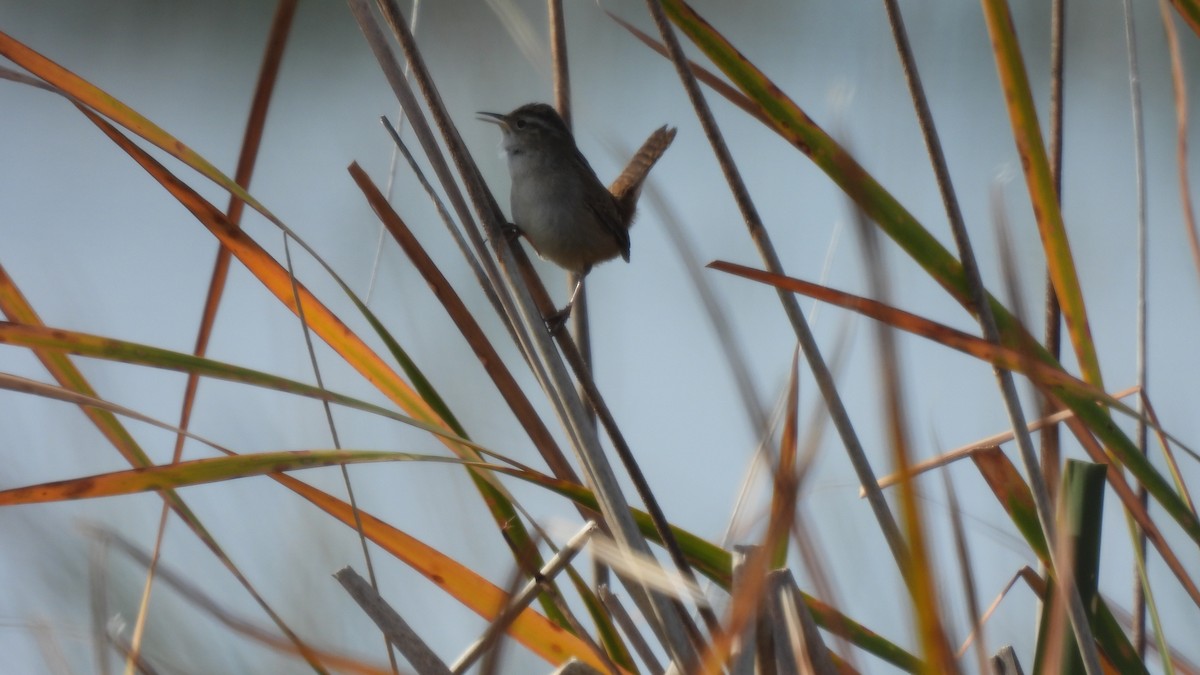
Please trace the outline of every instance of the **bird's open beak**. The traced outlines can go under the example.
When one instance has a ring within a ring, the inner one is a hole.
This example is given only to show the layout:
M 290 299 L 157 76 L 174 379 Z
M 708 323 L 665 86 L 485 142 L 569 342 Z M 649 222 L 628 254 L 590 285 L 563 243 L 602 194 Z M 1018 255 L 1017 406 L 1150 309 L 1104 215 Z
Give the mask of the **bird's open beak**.
M 476 113 L 478 120 L 496 124 L 505 129 L 509 127 L 504 115 L 498 113 L 481 111 Z

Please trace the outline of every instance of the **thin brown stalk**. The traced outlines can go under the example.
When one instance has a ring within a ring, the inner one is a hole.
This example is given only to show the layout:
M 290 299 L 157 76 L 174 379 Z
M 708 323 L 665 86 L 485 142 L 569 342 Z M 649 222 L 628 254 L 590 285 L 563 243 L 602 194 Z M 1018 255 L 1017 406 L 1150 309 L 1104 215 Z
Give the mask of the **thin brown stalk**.
M 1049 151 L 1050 170 L 1056 193 L 1061 204 L 1062 186 L 1062 164 L 1064 101 L 1063 97 L 1065 61 L 1064 37 L 1065 31 L 1065 0 L 1051 0 L 1050 74 Z M 1047 270 L 1044 283 L 1044 329 L 1043 344 L 1056 361 L 1061 357 L 1061 309 L 1051 276 Z M 1047 488 L 1053 502 L 1060 481 L 1061 463 L 1060 430 L 1055 426 L 1041 435 L 1040 460 Z M 1040 414 L 1045 417 L 1055 412 L 1047 399 L 1040 399 Z
M 1200 275 L 1200 231 L 1198 231 L 1190 192 L 1190 181 L 1187 157 L 1188 139 L 1188 110 L 1186 78 L 1178 36 L 1170 6 L 1165 0 L 1160 0 L 1159 4 L 1170 60 L 1176 119 L 1176 156 L 1181 205 L 1194 265 Z
M 273 18 L 247 122 L 234 179 L 243 188 L 249 187 L 262 139 L 267 114 L 297 6 L 297 0 L 280 0 Z M 231 253 L 223 247 L 218 248 L 193 352 L 197 356 L 205 356 L 225 286 L 231 261 Z M 127 673 L 132 667 L 140 650 L 149 608 L 149 602 L 157 560 L 160 554 L 170 508 L 165 500 L 161 507 L 152 563 L 149 567 L 130 643 L 130 656 L 126 665 Z M 189 427 L 199 381 L 198 375 L 190 374 L 186 381 L 178 427 L 186 431 Z M 225 213 L 233 226 L 239 226 L 245 203 L 232 194 Z M 180 462 L 186 438 L 185 434 L 177 434 L 171 462 Z M 362 541 L 366 552 L 365 537 Z
M 982 629 L 981 613 L 978 605 L 977 592 L 971 557 L 957 495 L 948 471 L 943 471 L 941 474 L 948 501 L 947 507 L 951 523 L 956 555 L 960 571 L 971 627 L 971 634 L 978 637 L 978 643 L 975 649 L 978 672 L 984 674 L 987 670 L 988 649 Z M 956 657 L 961 658 L 960 652 Z
M 1000 344 L 1000 338 L 992 308 L 988 300 L 959 205 L 953 188 L 945 158 L 920 79 L 898 6 L 895 0 L 885 0 L 890 23 L 924 140 L 932 163 L 966 279 L 970 301 L 986 339 L 994 344 Z M 1034 498 L 1039 521 L 1049 542 L 1056 541 L 1054 515 L 1045 477 L 1028 433 L 1025 420 L 1011 372 L 998 367 L 994 369 Z M 1060 588 L 1065 600 L 1067 612 L 1089 675 L 1100 675 L 1100 666 L 1084 608 L 1077 587 L 1061 583 Z M 1052 553 L 1051 562 L 1059 574 L 1063 573 L 1056 563 L 1056 553 Z M 989 20 L 989 33 L 994 30 L 993 22 Z
M 860 483 L 868 489 L 868 500 L 898 567 L 903 571 L 907 554 L 902 536 L 889 507 L 875 484 L 875 475 L 839 394 L 828 367 L 821 355 L 818 345 L 794 295 L 780 289 L 778 296 L 832 417 Z M 745 224 L 768 270 L 782 275 L 783 266 L 739 172 L 673 29 L 670 25 L 659 0 L 647 0 L 647 5 L 678 75 L 708 139 Z
M 547 0 L 550 35 L 554 98 L 555 106 L 569 130 L 573 128 L 572 119 L 570 82 L 568 60 L 565 21 L 562 0 Z
M 1025 566 L 1012 576 L 992 602 L 979 618 L 978 622 L 979 626 L 970 633 L 959 648 L 956 654 L 960 659 L 966 651 L 980 636 L 979 632 L 991 617 L 1018 580 L 1024 580 L 1039 599 L 1044 599 L 1046 588 L 1045 582 L 1032 568 Z
M 1132 4 L 1130 0 L 1123 0 L 1124 31 L 1130 92 L 1130 100 L 1137 211 L 1137 237 L 1138 245 L 1136 328 L 1136 367 L 1138 384 L 1144 393 L 1138 398 L 1138 413 L 1145 414 L 1145 392 L 1147 384 L 1147 310 L 1148 236 L 1144 128 L 1142 117 L 1142 100 Z M 1142 575 L 1137 573 L 1133 587 L 1133 617 L 1132 642 L 1139 659 L 1144 660 L 1147 644 L 1145 624 L 1146 616 L 1146 590 L 1141 581 Z M 1135 441 L 1139 450 L 1143 455 L 1147 453 L 1148 430 L 1144 418 L 1136 422 Z M 1147 545 L 1145 534 L 1139 528 L 1135 544 L 1138 560 L 1145 560 Z M 1149 492 L 1144 485 L 1138 485 L 1138 497 L 1144 508 L 1149 504 Z

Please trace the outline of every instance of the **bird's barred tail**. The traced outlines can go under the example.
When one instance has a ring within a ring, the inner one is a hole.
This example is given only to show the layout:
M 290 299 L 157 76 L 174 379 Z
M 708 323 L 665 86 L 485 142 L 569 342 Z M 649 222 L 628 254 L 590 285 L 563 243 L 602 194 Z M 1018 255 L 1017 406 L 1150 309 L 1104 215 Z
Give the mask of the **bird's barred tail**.
M 609 189 L 617 203 L 624 223 L 631 223 L 642 186 L 649 172 L 671 144 L 676 134 L 676 129 L 664 125 L 652 133 L 629 162 L 624 170 L 612 184 Z

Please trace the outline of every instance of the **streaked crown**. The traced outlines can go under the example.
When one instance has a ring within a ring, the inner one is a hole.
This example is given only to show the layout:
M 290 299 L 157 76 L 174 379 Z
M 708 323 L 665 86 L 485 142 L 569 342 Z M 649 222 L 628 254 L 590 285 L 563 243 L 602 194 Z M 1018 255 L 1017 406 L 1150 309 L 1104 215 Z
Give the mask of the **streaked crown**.
M 489 112 L 479 112 L 483 119 L 500 125 L 505 131 L 524 135 L 539 132 L 570 137 L 570 132 L 562 118 L 552 106 L 544 103 L 531 103 L 522 106 L 506 115 Z

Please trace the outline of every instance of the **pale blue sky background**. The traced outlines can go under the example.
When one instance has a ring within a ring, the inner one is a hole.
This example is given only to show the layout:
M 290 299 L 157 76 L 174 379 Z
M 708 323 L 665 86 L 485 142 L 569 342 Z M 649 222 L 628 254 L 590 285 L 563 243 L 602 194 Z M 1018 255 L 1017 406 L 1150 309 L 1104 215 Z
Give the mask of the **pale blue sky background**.
M 0 81 L 0 259 L 48 324 L 186 351 L 192 346 L 216 244 L 199 224 L 63 99 L 23 86 Z M 645 207 L 632 234 L 632 262 L 599 267 L 589 280 L 597 379 L 671 520 L 715 541 L 723 534 L 755 442 L 726 366 L 657 211 Z M 0 1 L 0 28 L 126 102 L 232 174 L 273 3 Z M 297 16 L 251 191 L 365 294 L 379 226 L 344 169 L 355 160 L 384 183 L 391 147 L 376 119 L 397 106 L 344 5 L 304 2 Z M 699 2 L 695 7 L 827 129 L 844 128 L 861 162 L 943 242 L 951 243 L 880 3 L 750 3 Z M 1065 212 L 1108 385 L 1115 390 L 1134 383 L 1135 244 L 1132 152 L 1120 3 L 1072 3 L 1068 23 Z M 630 150 L 663 122 L 679 126 L 677 141 L 653 173 L 652 183 L 679 216 L 703 262 L 721 258 L 758 266 L 756 255 L 671 65 L 636 42 L 591 3 L 569 2 L 567 8 L 577 138 L 603 180 L 615 176 Z M 362 567 L 357 538 L 266 478 L 189 489 L 183 494 L 272 603 L 306 636 L 380 661 L 379 639 L 328 575 L 347 563 Z M 47 671 L 31 626 L 48 622 L 73 672 L 90 672 L 84 522 L 108 526 L 149 548 L 161 501 L 138 497 L 0 510 L 0 648 L 23 673 Z M 902 4 L 986 281 L 1002 293 L 987 199 L 993 180 L 1018 166 L 978 4 L 913 0 Z M 1194 402 L 1198 287 L 1180 222 L 1166 53 L 1155 3 L 1138 2 L 1150 191 L 1151 389 L 1166 428 L 1193 445 L 1200 435 Z M 505 206 L 509 184 L 494 128 L 473 120 L 475 110 L 504 110 L 551 96 L 544 43 L 520 50 L 487 3 L 425 2 L 417 38 L 468 145 Z M 829 257 L 827 284 L 858 293 L 867 286 L 842 194 L 804 157 L 729 104 L 709 97 L 789 274 L 816 281 Z M 421 279 L 391 243 L 385 246 L 372 307 L 423 368 L 477 440 L 540 467 L 539 460 Z M 905 597 L 836 435 L 828 433 L 803 503 L 838 589 L 834 604 L 888 637 L 911 646 Z M 451 466 L 404 465 L 351 469 L 362 506 L 502 584 L 513 565 L 468 480 Z M 1006 422 L 989 368 L 945 349 L 901 337 L 912 440 L 921 458 L 999 431 Z M 77 411 L 63 404 L 0 391 L 1 488 L 121 469 L 124 463 Z M 243 452 L 331 447 L 319 405 L 229 384 L 203 382 L 193 430 Z M 212 357 L 312 382 L 313 378 L 296 320 L 235 263 L 210 350 Z M 228 632 L 164 589 L 156 591 L 148 650 L 170 672 L 300 672 L 301 667 Z M 762 400 L 773 401 L 786 381 L 794 340 L 771 290 L 705 271 L 732 321 Z M 879 473 L 887 468 L 872 326 L 825 307 L 813 325 L 826 354 L 845 349 L 839 380 L 844 400 Z M 981 601 L 986 605 L 1020 566 L 1034 563 L 972 467 L 951 471 L 965 508 Z M 556 432 L 548 407 L 410 174 L 399 172 L 394 202 L 486 328 Z M 377 557 L 383 591 L 449 661 L 483 630 L 483 623 L 406 567 Z M 176 421 L 184 377 L 82 359 L 79 365 L 104 397 L 166 421 Z M 268 621 L 188 531 L 175 521 L 169 529 L 164 561 L 196 578 L 228 608 L 264 624 Z M 887 241 L 894 302 L 904 308 L 973 332 L 971 319 Z M 1040 309 L 1042 257 L 1021 178 L 1005 187 L 1026 307 Z M 343 446 L 441 453 L 440 445 L 420 433 L 359 414 L 336 411 Z M 939 476 L 922 481 L 957 639 L 966 631 Z M 1013 643 L 1024 661 L 1032 657 L 1034 602 L 1022 586 L 1007 599 L 988 628 L 989 646 Z M 1016 3 L 1013 11 L 1044 112 L 1048 46 L 1044 3 Z M 1101 590 L 1128 607 L 1129 563 L 1122 516 L 1110 508 Z M 1151 569 L 1168 626 L 1195 625 L 1197 613 L 1155 560 Z M 370 331 L 312 261 L 299 257 L 298 275 L 354 328 Z M 116 556 L 111 564 L 113 610 L 132 620 L 140 572 Z M 322 347 L 318 351 L 330 388 L 379 402 L 379 395 Z M 565 503 L 514 482 L 511 489 L 546 524 L 578 517 Z M 0 370 L 46 380 L 41 366 L 22 349 L 0 348 Z M 169 459 L 171 435 L 129 423 L 152 457 Z M 281 235 L 252 213 L 244 226 L 262 245 L 282 257 Z M 520 647 L 507 650 L 507 673 L 549 670 Z M 512 5 L 540 37 L 545 3 L 526 0 Z M 642 3 L 625 1 L 604 6 L 652 31 Z M 1188 569 L 1200 569 L 1200 554 L 1162 519 Z M 335 469 L 301 475 L 339 496 L 343 489 Z M 222 192 L 183 169 L 180 175 L 223 209 Z M 563 273 L 542 263 L 543 279 L 564 299 Z M 754 499 L 742 542 L 756 537 L 762 503 Z M 800 395 L 806 417 L 820 402 L 807 376 Z M 1181 26 L 1186 62 L 1196 70 L 1196 37 Z M 1195 661 L 1200 648 L 1177 628 L 1172 641 Z M 881 663 L 862 657 L 865 672 L 889 672 Z M 1185 460 L 1185 476 L 1195 485 L 1197 467 Z

